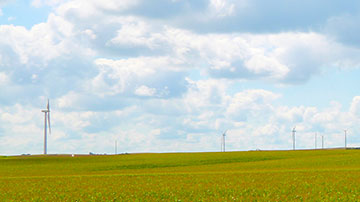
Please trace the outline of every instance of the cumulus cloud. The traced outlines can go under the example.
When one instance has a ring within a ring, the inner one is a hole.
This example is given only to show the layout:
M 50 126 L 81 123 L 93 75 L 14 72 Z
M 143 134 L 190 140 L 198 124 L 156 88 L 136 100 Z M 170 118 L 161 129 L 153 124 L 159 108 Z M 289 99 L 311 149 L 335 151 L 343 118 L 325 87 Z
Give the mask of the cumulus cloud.
M 17 104 L 13 106 L 9 107 L 3 107 L 0 111 L 0 122 L 2 123 L 0 126 L 0 131 L 2 131 L 2 135 L 0 136 L 1 144 L 0 142 L 1 148 L 0 152 L 8 154 L 16 154 L 20 152 L 27 153 L 27 150 L 32 152 L 36 152 L 32 146 L 38 144 L 41 137 L 37 134 L 41 134 L 41 130 L 36 122 L 33 121 L 37 119 L 41 120 L 42 115 L 36 112 L 40 112 L 28 105 L 24 106 Z
M 145 26 L 144 21 L 139 24 L 134 24 L 129 29 L 126 25 L 122 30 L 118 32 L 118 36 L 112 39 L 112 43 L 119 45 L 134 46 L 141 46 L 146 47 L 159 53 L 164 49 L 173 56 L 183 60 L 192 65 L 206 62 L 207 66 L 206 70 L 210 76 L 217 78 L 248 79 L 261 79 L 283 83 L 301 83 L 305 82 L 315 75 L 319 74 L 323 71 L 323 67 L 332 67 L 357 66 L 359 61 L 355 55 L 358 55 L 358 50 L 346 47 L 332 40 L 324 35 L 316 33 L 295 33 L 265 34 L 256 35 L 242 34 L 220 34 L 202 35 L 183 30 L 166 27 L 153 33 L 149 26 Z M 129 37 L 124 33 L 135 33 Z M 138 32 L 130 31 L 136 28 Z
M 234 95 L 230 101 L 229 105 L 227 108 L 226 114 L 234 120 L 241 121 L 246 121 L 250 113 L 252 113 L 251 116 L 258 117 L 264 116 L 265 113 L 273 113 L 273 107 L 271 104 L 271 102 L 280 96 L 271 92 L 263 90 L 246 90 L 248 91 L 241 92 Z
M 350 106 L 350 112 L 354 115 L 360 118 L 360 96 L 355 96 L 357 97 L 354 97 Z
M 139 58 L 132 58 L 121 60 L 98 59 L 94 62 L 99 69 L 99 74 L 91 80 L 91 88 L 93 92 L 97 92 L 99 95 L 132 94 L 135 92 L 139 93 L 138 86 L 146 85 L 154 94 L 156 91 L 158 96 L 175 96 L 185 88 L 186 83 L 184 79 L 181 66 L 182 64 L 175 60 L 167 57 L 159 57 L 155 58 L 147 57 L 143 57 Z
M 49 61 L 59 57 L 63 57 L 67 55 L 76 54 L 84 54 L 89 56 L 93 54 L 92 50 L 82 46 L 87 44 L 79 45 L 76 41 L 77 36 L 81 35 L 81 33 L 75 33 L 73 26 L 75 26 L 62 18 L 52 14 L 49 15 L 47 23 L 42 23 L 35 25 L 29 30 L 22 26 L 6 25 L 0 25 L 0 35 L 2 39 L 1 45 L 3 51 L 6 47 L 11 50 L 11 52 L 1 54 L 5 61 L 11 62 L 5 58 L 13 56 L 10 54 L 12 54 L 19 58 L 12 63 L 18 62 L 21 65 L 31 65 L 38 66 L 47 65 Z M 77 50 L 75 54 L 74 50 Z
M 190 65 L 197 67 L 205 62 L 206 71 L 213 77 L 220 78 L 251 79 L 263 79 L 283 83 L 304 83 L 314 75 L 321 73 L 323 66 L 342 66 L 346 64 L 350 66 L 358 65 L 357 55 L 359 50 L 347 48 L 318 33 L 310 32 L 299 33 L 291 32 L 276 34 L 259 34 L 255 35 L 245 34 L 199 34 L 189 31 L 168 26 L 162 26 L 156 23 L 136 17 L 115 16 L 110 12 L 103 10 L 93 2 L 72 1 L 59 6 L 57 13 L 64 22 L 71 22 L 73 28 L 68 27 L 61 30 L 70 30 L 63 36 L 68 38 L 70 34 L 83 33 L 89 37 L 90 43 L 85 46 L 93 48 L 84 50 L 90 53 L 95 49 L 104 55 L 109 52 L 115 53 L 139 55 L 164 55 L 177 58 Z M 84 17 L 89 22 L 91 17 L 98 16 L 95 20 L 97 27 L 76 18 L 69 17 L 67 13 L 79 9 L 83 4 L 101 12 L 100 15 L 90 9 L 81 9 L 92 14 Z M 133 4 L 126 1 L 118 5 L 108 6 L 117 9 L 127 9 L 141 3 L 137 2 Z M 208 5 L 217 5 L 217 7 L 225 7 L 235 2 L 217 1 L 211 1 Z M 115 4 L 110 1 L 102 6 Z M 110 38 L 112 32 L 115 36 Z M 73 41 L 79 38 L 74 37 Z
M 196 81 L 190 80 L 192 79 L 186 78 L 189 84 L 188 91 L 185 95 L 185 102 L 187 103 L 189 111 L 190 112 L 212 107 L 221 106 L 225 103 L 227 98 L 226 95 L 226 91 L 228 87 L 229 83 L 225 81 L 218 80 L 212 79 Z

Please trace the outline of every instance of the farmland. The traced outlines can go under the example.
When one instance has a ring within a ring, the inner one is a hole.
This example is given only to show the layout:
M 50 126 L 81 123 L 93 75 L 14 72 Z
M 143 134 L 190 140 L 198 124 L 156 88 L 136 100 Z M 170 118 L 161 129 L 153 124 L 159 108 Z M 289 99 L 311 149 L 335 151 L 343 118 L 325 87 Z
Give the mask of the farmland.
M 37 156 L 8 156 L 0 157 L 0 201 L 291 201 L 360 201 L 360 150 L 338 150 L 290 151 L 258 151 L 214 153 L 178 153 L 156 154 L 134 154 L 95 156 L 82 155 L 73 157 L 69 155 Z

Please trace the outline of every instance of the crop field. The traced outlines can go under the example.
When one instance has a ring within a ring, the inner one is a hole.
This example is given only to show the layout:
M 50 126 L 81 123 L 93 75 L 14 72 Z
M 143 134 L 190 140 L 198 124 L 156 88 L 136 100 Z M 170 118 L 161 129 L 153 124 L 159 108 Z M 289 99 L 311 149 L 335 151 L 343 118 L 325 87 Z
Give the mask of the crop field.
M 178 153 L 156 154 L 133 154 L 94 156 L 85 155 L 72 157 L 69 155 L 0 157 L 0 201 L 360 201 L 360 150 L 342 150 L 289 151 L 261 151 L 210 153 Z

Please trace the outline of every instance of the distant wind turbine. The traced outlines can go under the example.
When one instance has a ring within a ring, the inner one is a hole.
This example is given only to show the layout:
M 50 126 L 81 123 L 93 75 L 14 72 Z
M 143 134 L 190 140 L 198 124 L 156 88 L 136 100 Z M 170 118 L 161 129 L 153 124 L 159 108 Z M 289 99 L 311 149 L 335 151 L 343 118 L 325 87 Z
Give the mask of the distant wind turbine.
M 115 140 L 115 156 L 117 153 L 117 140 Z
M 49 100 L 48 98 L 47 105 L 47 109 L 41 111 L 44 112 L 44 154 L 47 154 L 47 129 L 48 129 L 50 134 L 51 134 L 50 116 L 50 107 Z M 47 123 L 49 127 L 47 128 Z
M 226 129 L 222 135 L 222 151 L 225 152 L 225 138 L 227 130 Z
M 296 126 L 295 126 L 292 131 L 293 147 L 293 150 L 295 150 L 295 136 L 296 130 Z
M 344 130 L 344 132 L 345 138 L 344 136 L 345 140 L 345 150 L 347 147 L 347 130 Z

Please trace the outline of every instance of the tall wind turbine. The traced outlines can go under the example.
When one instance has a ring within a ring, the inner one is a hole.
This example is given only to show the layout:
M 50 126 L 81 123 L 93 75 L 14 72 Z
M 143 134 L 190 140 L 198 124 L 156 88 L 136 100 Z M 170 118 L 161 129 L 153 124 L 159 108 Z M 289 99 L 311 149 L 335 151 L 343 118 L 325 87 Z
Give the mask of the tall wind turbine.
M 49 130 L 50 135 L 51 133 L 50 116 L 50 109 L 49 98 L 47 104 L 47 109 L 41 111 L 44 112 L 44 154 L 47 154 L 47 130 Z M 48 128 L 47 126 L 48 123 Z
M 293 147 L 293 150 L 295 150 L 295 137 L 296 129 L 295 131 L 296 127 L 297 126 L 295 126 L 292 131 Z

